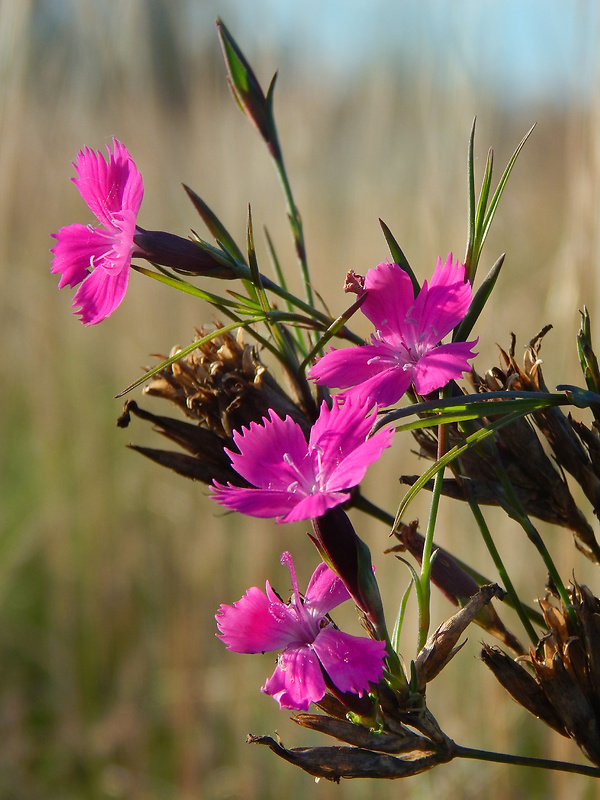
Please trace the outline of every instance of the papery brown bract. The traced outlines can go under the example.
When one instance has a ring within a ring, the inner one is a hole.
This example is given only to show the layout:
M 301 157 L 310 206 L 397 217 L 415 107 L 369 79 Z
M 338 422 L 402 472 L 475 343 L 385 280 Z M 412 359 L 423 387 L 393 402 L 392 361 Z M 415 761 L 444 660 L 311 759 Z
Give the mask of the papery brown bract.
M 306 411 L 285 392 L 261 361 L 255 347 L 244 344 L 241 328 L 237 336 L 227 333 L 220 334 L 164 369 L 151 379 L 143 393 L 172 401 L 189 421 L 153 414 L 129 400 L 118 422 L 119 427 L 128 427 L 132 414 L 153 424 L 155 430 L 184 449 L 187 453 L 131 445 L 133 449 L 182 475 L 210 484 L 214 479 L 242 487 L 250 485 L 232 468 L 224 449 L 233 447 L 233 432 L 262 419 L 273 408 L 278 414 L 292 417 L 308 435 L 311 421 Z M 199 339 L 209 333 L 205 328 L 196 332 Z M 178 348 L 174 348 L 170 355 L 176 354 Z
M 600 601 L 586 586 L 574 584 L 568 589 L 571 602 L 569 609 L 546 598 L 539 602 L 549 630 L 540 640 L 536 648 L 531 647 L 528 657 L 521 657 L 517 663 L 500 651 L 485 646 L 481 658 L 516 701 L 560 733 L 574 740 L 589 760 L 600 766 Z

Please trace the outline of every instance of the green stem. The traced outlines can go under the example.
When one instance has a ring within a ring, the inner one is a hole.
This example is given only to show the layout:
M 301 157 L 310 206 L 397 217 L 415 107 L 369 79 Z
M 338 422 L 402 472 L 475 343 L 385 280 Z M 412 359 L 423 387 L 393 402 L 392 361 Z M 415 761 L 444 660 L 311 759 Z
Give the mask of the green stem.
M 205 292 L 190 284 L 185 280 L 158 273 L 136 264 L 132 264 L 131 268 L 138 272 L 178 290 L 196 297 L 205 301 L 219 309 L 223 314 L 241 326 L 246 328 L 253 337 L 276 357 L 280 362 L 284 363 L 282 356 L 272 344 L 255 330 L 248 326 L 248 319 L 244 320 L 232 311 L 229 306 L 233 305 L 232 302 L 211 293 Z
M 541 758 L 500 753 L 455 745 L 454 757 L 520 766 L 536 767 L 548 770 L 579 774 L 591 777 L 600 777 L 600 768 L 592 766 Z
M 521 526 L 529 539 L 538 551 L 558 592 L 560 598 L 573 624 L 578 628 L 579 624 L 573 608 L 571 600 L 549 552 L 541 536 L 525 512 L 510 480 L 498 458 L 495 463 L 495 470 L 507 495 L 510 509 L 506 509 Z
M 380 521 L 391 528 L 394 523 L 394 516 L 370 501 L 359 492 L 361 491 L 358 491 L 352 495 L 352 507 L 356 508 L 370 516 Z
M 267 277 L 261 274 L 261 281 L 264 289 L 268 290 L 305 312 L 312 318 L 322 323 L 327 329 L 335 321 L 330 317 L 314 308 L 310 303 L 302 300 L 284 289 L 276 283 Z M 364 345 L 364 339 L 350 331 L 345 325 L 336 332 L 337 336 L 358 345 Z M 235 268 L 239 278 L 243 279 L 252 277 L 249 269 L 246 265 L 236 262 Z
M 382 522 L 391 528 L 394 524 L 395 520 L 394 516 L 379 507 L 367 499 L 362 494 L 358 493 L 352 498 L 352 506 L 372 517 Z M 457 565 L 469 575 L 480 586 L 489 584 L 493 582 L 491 579 L 480 573 L 465 562 L 449 552 L 450 557 L 455 561 Z M 536 609 L 524 604 L 517 598 L 518 602 L 525 611 L 528 618 L 540 626 L 544 626 L 545 622 L 542 614 Z M 516 610 L 516 606 L 515 599 L 509 591 L 507 595 L 503 600 L 504 604 Z M 503 577 L 506 586 L 510 581 Z
M 539 640 L 539 637 L 534 628 L 524 607 L 521 602 L 504 565 L 499 552 L 496 547 L 487 524 L 479 507 L 472 497 L 470 492 L 468 492 L 467 499 L 473 515 L 478 526 L 485 544 L 491 556 L 503 585 L 507 592 L 510 599 L 510 604 L 516 611 L 533 645 L 536 646 Z
M 419 605 L 419 618 L 417 648 L 417 652 L 421 651 L 427 640 L 430 622 L 431 575 L 433 540 L 443 482 L 444 467 L 442 466 L 435 476 L 430 508 L 430 512 L 423 547 L 421 565 L 420 584 L 422 601 Z M 445 425 L 440 425 L 438 431 L 438 459 L 442 457 L 446 448 L 447 437 Z
M 313 306 L 313 294 L 310 282 L 301 216 L 295 203 L 291 187 L 284 164 L 282 152 L 277 140 L 270 149 L 285 198 L 287 212 L 295 248 L 302 275 L 307 302 Z

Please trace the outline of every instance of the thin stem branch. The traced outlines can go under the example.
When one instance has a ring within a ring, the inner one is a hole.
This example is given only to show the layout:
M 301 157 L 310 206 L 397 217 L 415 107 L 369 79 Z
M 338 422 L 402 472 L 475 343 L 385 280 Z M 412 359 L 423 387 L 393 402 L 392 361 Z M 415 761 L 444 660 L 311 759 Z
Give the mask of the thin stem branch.
M 510 599 L 510 604 L 516 611 L 532 643 L 535 647 L 540 639 L 534 628 L 524 607 L 521 602 L 509 576 L 483 515 L 479 506 L 472 497 L 472 493 L 468 491 L 467 498 L 472 513 L 478 526 L 485 544 L 491 556 L 503 585 L 507 592 Z
M 535 767 L 555 771 L 579 774 L 591 777 L 600 778 L 600 768 L 592 766 L 541 758 L 515 755 L 477 749 L 456 745 L 455 757 L 521 766 Z
M 443 465 L 435 475 L 428 522 L 422 553 L 420 584 L 422 601 L 419 605 L 419 628 L 417 644 L 417 652 L 421 651 L 427 640 L 430 622 L 431 571 L 433 562 L 432 557 L 433 541 L 443 483 L 444 467 Z M 447 448 L 447 427 L 443 424 L 438 427 L 438 460 L 442 458 Z

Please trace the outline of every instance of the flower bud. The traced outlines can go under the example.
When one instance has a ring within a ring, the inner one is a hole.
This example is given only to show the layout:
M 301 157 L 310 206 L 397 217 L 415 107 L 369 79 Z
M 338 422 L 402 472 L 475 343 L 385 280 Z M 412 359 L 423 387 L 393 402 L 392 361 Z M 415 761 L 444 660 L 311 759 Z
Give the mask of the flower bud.
M 379 638 L 385 638 L 385 623 L 382 603 L 377 583 L 373 571 L 369 548 L 357 535 L 346 513 L 338 506 L 327 511 L 324 515 L 312 520 L 317 546 L 325 558 L 340 578 L 357 605 L 365 614 L 368 620 L 373 626 Z
M 235 279 L 237 275 L 229 258 L 216 249 L 164 231 L 147 231 L 137 227 L 133 240 L 136 249 L 133 256 L 142 257 L 147 260 L 170 268 L 179 273 L 191 275 L 200 275 L 223 279 Z
M 236 42 L 222 21 L 217 19 L 217 30 L 227 70 L 227 78 L 232 92 L 241 109 L 257 129 L 266 143 L 272 148 L 277 146 L 277 140 L 272 117 L 272 94 L 276 75 L 272 80 L 266 98 L 253 71 Z

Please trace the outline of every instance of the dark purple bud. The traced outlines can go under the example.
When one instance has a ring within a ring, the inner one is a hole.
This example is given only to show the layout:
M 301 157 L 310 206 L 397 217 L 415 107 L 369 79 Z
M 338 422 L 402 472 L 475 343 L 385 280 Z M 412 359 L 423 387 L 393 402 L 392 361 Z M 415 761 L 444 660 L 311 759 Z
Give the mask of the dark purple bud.
M 381 639 L 386 639 L 386 629 L 382 603 L 377 583 L 373 571 L 369 548 L 358 536 L 344 510 L 339 506 L 329 510 L 322 516 L 312 520 L 317 546 L 336 573 L 337 573 L 357 605 L 364 613 Z
M 204 276 L 225 279 L 235 279 L 237 275 L 229 258 L 216 249 L 164 231 L 148 231 L 138 228 L 133 238 L 136 249 L 133 255 L 170 268 L 179 273 Z

